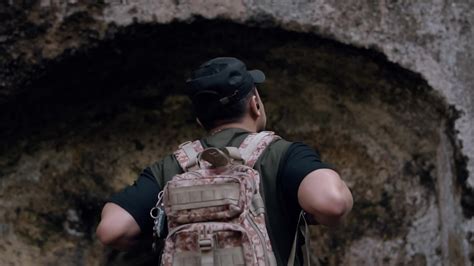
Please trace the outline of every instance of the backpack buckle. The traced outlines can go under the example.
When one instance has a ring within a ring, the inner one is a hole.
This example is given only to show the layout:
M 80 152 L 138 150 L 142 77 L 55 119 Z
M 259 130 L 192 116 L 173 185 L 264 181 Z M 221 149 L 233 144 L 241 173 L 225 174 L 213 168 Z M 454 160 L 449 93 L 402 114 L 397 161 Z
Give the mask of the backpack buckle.
M 180 148 L 181 148 L 186 145 L 192 143 L 192 141 L 187 141 L 182 143 L 177 147 Z
M 198 240 L 198 243 L 201 250 L 205 251 L 212 250 L 214 246 L 214 242 L 212 238 L 202 238 Z

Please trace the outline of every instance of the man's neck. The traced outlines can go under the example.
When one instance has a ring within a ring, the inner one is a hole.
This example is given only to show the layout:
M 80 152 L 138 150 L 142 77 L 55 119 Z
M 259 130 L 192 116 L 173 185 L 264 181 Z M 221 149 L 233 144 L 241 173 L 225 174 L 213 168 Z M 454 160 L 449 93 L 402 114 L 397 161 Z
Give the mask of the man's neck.
M 244 123 L 228 123 L 219 126 L 209 131 L 209 134 L 212 135 L 216 134 L 226 129 L 233 128 L 237 128 L 245 130 L 251 132 L 257 132 L 257 129 L 253 126 L 247 125 Z

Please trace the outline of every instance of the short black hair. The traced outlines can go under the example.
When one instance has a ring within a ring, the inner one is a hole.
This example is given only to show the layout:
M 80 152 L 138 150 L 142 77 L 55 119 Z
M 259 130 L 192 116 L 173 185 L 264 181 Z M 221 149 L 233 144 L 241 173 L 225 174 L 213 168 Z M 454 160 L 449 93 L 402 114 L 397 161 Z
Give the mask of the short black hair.
M 244 116 L 247 110 L 247 106 L 252 96 L 256 94 L 256 87 L 254 86 L 246 96 L 239 100 L 235 102 L 225 105 L 216 104 L 216 100 L 211 97 L 207 95 L 198 101 L 196 101 L 200 103 L 193 105 L 195 114 L 204 128 L 209 131 L 223 124 L 237 122 L 241 120 Z

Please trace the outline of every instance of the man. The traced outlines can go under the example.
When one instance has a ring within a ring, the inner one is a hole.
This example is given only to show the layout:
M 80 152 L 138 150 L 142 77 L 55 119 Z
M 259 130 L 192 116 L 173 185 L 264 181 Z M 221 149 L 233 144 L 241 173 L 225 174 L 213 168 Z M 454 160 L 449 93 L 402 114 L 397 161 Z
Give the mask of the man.
M 301 143 L 292 143 L 282 139 L 278 139 L 271 143 L 259 158 L 254 167 L 262 176 L 261 186 L 267 215 L 267 226 L 278 265 L 286 265 L 292 245 L 299 215 L 301 209 L 312 216 L 318 223 L 329 226 L 337 225 L 352 208 L 353 201 L 350 191 L 335 171 L 320 161 L 319 154 L 308 146 Z M 187 82 L 188 93 L 193 103 L 198 123 L 208 131 L 208 136 L 200 140 L 204 147 L 222 147 L 231 146 L 238 147 L 248 134 L 264 130 L 266 123 L 266 113 L 256 86 L 265 80 L 265 75 L 259 70 L 247 71 L 245 64 L 236 58 L 215 58 L 201 65 Z M 133 246 L 147 235 L 151 235 L 153 225 L 149 212 L 156 202 L 158 193 L 173 176 L 183 172 L 174 156 L 169 154 L 159 162 L 144 170 L 133 185 L 114 195 L 104 207 L 101 221 L 97 229 L 97 236 L 102 243 L 119 249 L 127 249 Z

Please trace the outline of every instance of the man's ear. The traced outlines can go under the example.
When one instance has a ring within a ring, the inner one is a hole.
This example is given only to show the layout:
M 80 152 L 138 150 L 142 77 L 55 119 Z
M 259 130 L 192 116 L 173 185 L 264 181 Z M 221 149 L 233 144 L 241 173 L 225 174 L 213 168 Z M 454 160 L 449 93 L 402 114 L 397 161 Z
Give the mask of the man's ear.
M 261 114 L 259 102 L 257 96 L 253 95 L 251 98 L 249 103 L 250 107 L 250 111 L 251 115 L 257 117 L 261 116 Z

